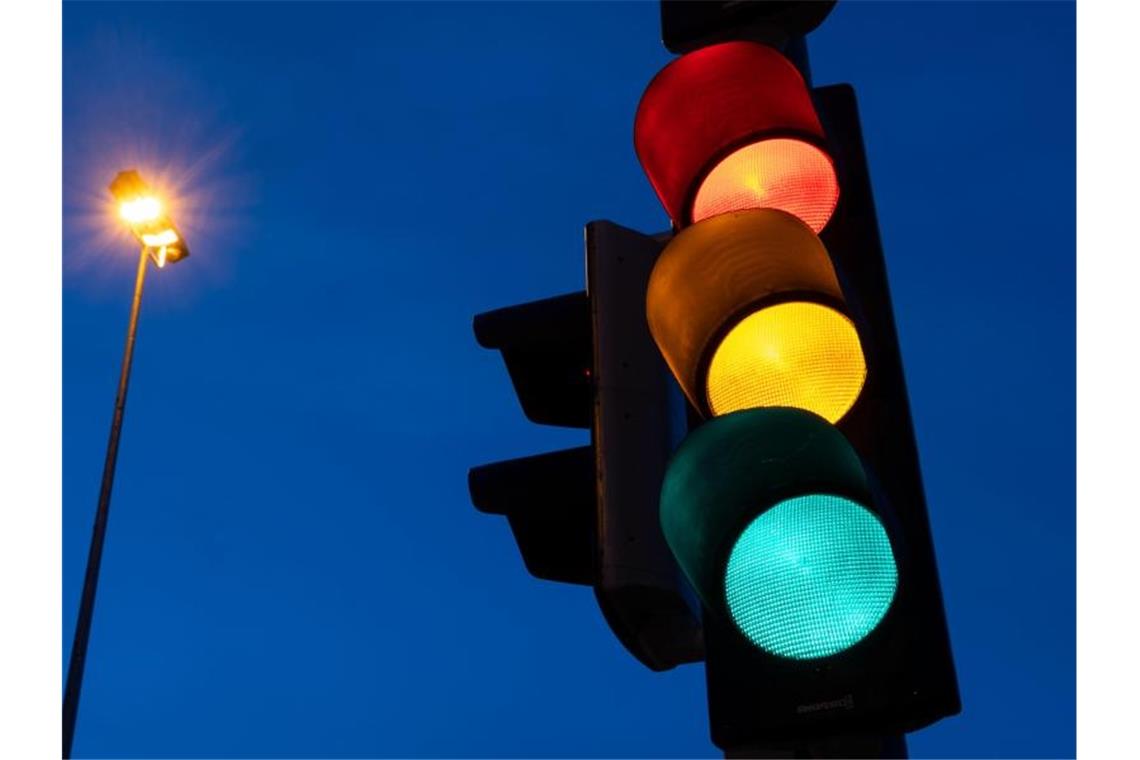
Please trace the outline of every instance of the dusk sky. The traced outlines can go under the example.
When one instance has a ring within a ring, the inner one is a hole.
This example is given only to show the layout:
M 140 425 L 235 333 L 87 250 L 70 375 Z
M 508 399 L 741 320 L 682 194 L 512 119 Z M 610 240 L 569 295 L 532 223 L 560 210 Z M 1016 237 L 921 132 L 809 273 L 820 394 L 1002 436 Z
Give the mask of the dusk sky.
M 499 356 L 474 343 L 474 313 L 583 288 L 582 225 L 600 217 L 651 233 L 669 225 L 632 149 L 633 114 L 645 85 L 673 57 L 661 46 L 657 3 L 69 3 L 64 3 L 63 668 L 71 642 L 127 320 L 137 249 L 108 216 L 107 184 L 119 169 L 136 168 L 173 192 L 192 257 L 149 274 L 74 749 L 76 757 L 719 756 L 709 738 L 703 665 L 654 674 L 629 656 L 609 631 L 589 588 L 538 581 L 526 573 L 505 520 L 475 512 L 466 489 L 469 466 L 587 443 L 588 431 L 539 427 L 525 420 Z M 908 738 L 912 757 L 1054 757 L 1075 755 L 1075 4 L 1060 2 L 842 2 L 808 41 L 815 84 L 850 82 L 857 91 L 964 711 Z

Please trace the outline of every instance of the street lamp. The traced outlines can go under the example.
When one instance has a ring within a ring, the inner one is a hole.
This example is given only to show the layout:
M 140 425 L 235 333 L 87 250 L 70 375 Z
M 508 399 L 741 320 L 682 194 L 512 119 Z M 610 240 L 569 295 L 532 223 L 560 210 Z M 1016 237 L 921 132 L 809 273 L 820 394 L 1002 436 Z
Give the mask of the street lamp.
M 141 246 L 136 278 L 120 375 L 81 599 L 69 664 L 63 707 L 63 758 L 70 758 L 93 609 L 104 542 L 112 487 L 128 387 L 140 306 L 148 259 L 161 269 L 166 263 L 179 261 L 189 256 L 189 248 L 167 213 L 162 201 L 134 169 L 119 173 L 108 187 L 118 206 L 118 215 L 129 227 Z
M 188 247 L 167 213 L 161 200 L 134 169 L 119 173 L 108 187 L 117 202 L 119 216 L 130 228 L 143 247 L 144 253 L 149 255 L 161 269 L 168 262 L 176 262 L 190 255 Z

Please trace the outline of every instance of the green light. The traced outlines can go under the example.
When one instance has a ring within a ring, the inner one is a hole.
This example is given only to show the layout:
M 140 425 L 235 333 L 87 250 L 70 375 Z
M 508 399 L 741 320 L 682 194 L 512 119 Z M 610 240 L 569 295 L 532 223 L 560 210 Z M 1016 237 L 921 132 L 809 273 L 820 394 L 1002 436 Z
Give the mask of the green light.
M 857 502 L 833 495 L 813 494 L 784 500 L 755 518 L 739 536 L 729 556 L 725 574 L 725 595 L 733 620 L 749 640 L 770 653 L 794 659 L 813 659 L 835 654 L 859 642 L 877 626 L 891 604 L 897 585 L 897 571 L 888 537 L 877 517 Z

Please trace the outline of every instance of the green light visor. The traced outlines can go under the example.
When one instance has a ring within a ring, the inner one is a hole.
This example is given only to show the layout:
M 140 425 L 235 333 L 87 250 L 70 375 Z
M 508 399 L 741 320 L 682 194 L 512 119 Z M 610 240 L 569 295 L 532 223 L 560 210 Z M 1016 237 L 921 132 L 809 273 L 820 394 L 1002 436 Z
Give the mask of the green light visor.
M 897 586 L 897 571 L 890 541 L 878 517 L 857 502 L 835 495 L 811 494 L 783 500 L 753 519 L 738 537 L 729 555 L 724 577 L 725 598 L 734 623 L 753 644 L 775 655 L 800 660 L 830 656 L 853 646 L 875 629 L 891 605 Z

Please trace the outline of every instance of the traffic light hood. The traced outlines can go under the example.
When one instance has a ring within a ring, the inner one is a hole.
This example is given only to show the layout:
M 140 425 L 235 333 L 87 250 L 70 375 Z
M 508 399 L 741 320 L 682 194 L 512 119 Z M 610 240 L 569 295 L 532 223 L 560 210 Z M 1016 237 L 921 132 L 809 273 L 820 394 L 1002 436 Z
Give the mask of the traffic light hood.
M 751 42 L 731 41 L 702 48 L 673 61 L 655 76 L 643 95 L 635 116 L 634 142 L 641 164 L 665 209 L 677 228 L 720 213 L 748 208 L 778 208 L 797 215 L 817 232 L 825 225 L 835 208 L 839 190 L 834 166 L 806 84 L 794 64 L 770 47 Z
M 472 326 L 479 345 L 500 351 L 506 364 L 521 405 L 528 419 L 541 424 L 590 428 L 593 409 L 593 391 L 590 375 L 592 359 L 592 334 L 589 299 L 584 291 L 508 307 L 476 315 Z
M 798 218 L 772 208 L 722 214 L 684 229 L 666 247 L 652 272 L 646 298 L 648 324 L 661 353 L 690 401 L 706 416 L 763 406 L 788 406 L 810 410 L 833 422 L 842 417 L 858 397 L 866 377 L 866 366 L 858 334 L 846 311 L 844 297 L 826 249 L 816 235 Z

